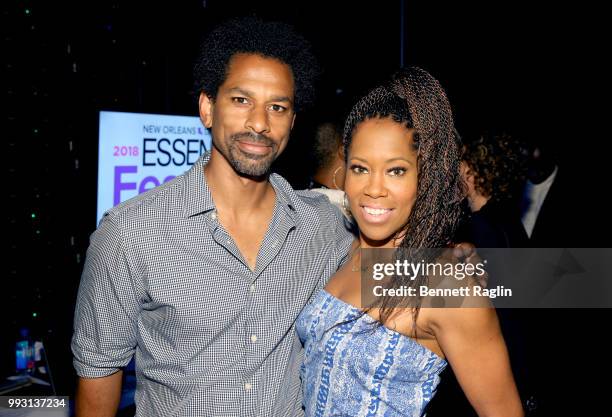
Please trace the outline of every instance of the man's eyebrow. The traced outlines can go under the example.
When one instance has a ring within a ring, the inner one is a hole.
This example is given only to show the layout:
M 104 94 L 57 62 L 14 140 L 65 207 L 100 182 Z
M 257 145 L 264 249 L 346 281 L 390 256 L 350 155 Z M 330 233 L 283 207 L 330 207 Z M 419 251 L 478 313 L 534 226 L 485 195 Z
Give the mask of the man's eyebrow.
M 250 91 L 240 87 L 232 87 L 227 90 L 231 93 L 238 93 L 238 94 L 246 96 L 250 98 L 254 96 L 254 95 L 255 94 Z M 290 97 L 286 96 L 272 96 L 269 101 L 278 102 L 293 103 L 293 101 Z
M 290 97 L 286 96 L 273 96 L 270 101 L 281 102 L 293 103 L 293 101 Z
M 229 92 L 236 93 L 250 97 L 254 96 L 253 95 L 253 93 L 240 87 L 233 87 L 228 90 Z

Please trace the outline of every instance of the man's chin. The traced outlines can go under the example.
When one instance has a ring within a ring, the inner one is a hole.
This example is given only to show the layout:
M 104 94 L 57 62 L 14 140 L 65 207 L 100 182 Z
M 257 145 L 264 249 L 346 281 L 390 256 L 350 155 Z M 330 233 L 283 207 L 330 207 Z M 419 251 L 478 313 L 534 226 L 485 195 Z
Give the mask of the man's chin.
M 241 175 L 251 177 L 261 177 L 265 176 L 270 172 L 271 164 L 265 163 L 261 163 L 263 161 L 258 161 L 259 163 L 249 163 L 245 161 L 233 161 L 232 164 L 233 167 L 236 172 Z

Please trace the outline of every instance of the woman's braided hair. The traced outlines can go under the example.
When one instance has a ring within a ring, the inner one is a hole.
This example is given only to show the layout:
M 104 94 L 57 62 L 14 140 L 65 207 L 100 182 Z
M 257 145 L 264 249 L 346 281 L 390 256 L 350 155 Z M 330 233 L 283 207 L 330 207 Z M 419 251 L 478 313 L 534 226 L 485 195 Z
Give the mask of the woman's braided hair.
M 454 126 L 451 108 L 446 95 L 439 82 L 423 69 L 416 67 L 409 67 L 398 72 L 385 84 L 371 91 L 353 107 L 346 121 L 343 138 L 347 158 L 354 129 L 363 121 L 374 118 L 389 118 L 413 130 L 413 142 L 417 153 L 418 171 L 417 197 L 406 224 L 395 236 L 399 239 L 396 256 L 401 259 L 413 259 L 424 256 L 432 260 L 439 252 L 426 249 L 444 248 L 449 246 L 463 214 L 462 203 L 466 189 L 459 172 L 461 153 L 461 143 Z M 395 297 L 380 297 L 374 307 L 380 308 L 380 323 L 385 323 L 398 303 Z M 395 277 L 387 287 L 394 288 L 423 285 L 428 277 L 422 276 L 412 280 L 406 277 Z M 412 300 L 415 337 L 416 323 L 420 302 L 416 304 Z
M 403 233 L 397 234 L 404 236 L 399 247 L 414 248 L 432 248 L 445 247 L 450 243 L 462 213 L 461 202 L 465 195 L 465 190 L 459 174 L 459 167 L 461 155 L 461 144 L 455 132 L 451 108 L 446 95 L 439 82 L 423 69 L 416 67 L 410 67 L 396 73 L 388 83 L 373 90 L 360 100 L 352 109 L 345 124 L 343 139 L 347 157 L 354 130 L 360 122 L 373 118 L 389 118 L 413 130 L 413 140 L 417 152 L 418 170 L 418 187 L 416 200 Z

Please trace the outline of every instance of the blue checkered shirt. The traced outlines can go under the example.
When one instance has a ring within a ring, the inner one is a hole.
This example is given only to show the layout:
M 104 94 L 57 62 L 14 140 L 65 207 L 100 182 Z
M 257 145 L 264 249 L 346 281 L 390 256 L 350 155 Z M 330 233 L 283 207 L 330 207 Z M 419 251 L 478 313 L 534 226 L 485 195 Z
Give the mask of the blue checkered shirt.
M 107 212 L 91 238 L 77 299 L 72 346 L 74 365 L 79 376 L 86 378 L 104 377 L 115 373 L 135 357 L 137 384 L 135 399 L 138 416 L 303 416 L 299 372 L 302 359 L 302 347 L 295 331 L 295 321 L 300 311 L 316 291 L 321 288 L 345 260 L 353 237 L 345 228 L 343 216 L 323 195 L 307 191 L 296 192 L 280 175 L 272 174 L 269 179 L 276 192 L 276 205 L 252 272 L 235 243 L 219 222 L 203 169 L 209 158 L 207 153 L 201 157 L 190 170 L 165 184 L 119 205 Z

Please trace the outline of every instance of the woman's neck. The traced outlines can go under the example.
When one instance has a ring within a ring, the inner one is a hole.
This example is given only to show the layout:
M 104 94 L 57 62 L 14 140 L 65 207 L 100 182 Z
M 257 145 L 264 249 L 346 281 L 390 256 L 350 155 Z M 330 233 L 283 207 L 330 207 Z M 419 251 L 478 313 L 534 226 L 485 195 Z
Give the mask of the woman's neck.
M 385 240 L 376 241 L 369 239 L 360 233 L 359 236 L 359 248 L 361 249 L 380 248 L 384 248 L 393 249 L 397 247 L 399 243 L 398 239 L 395 235 Z

